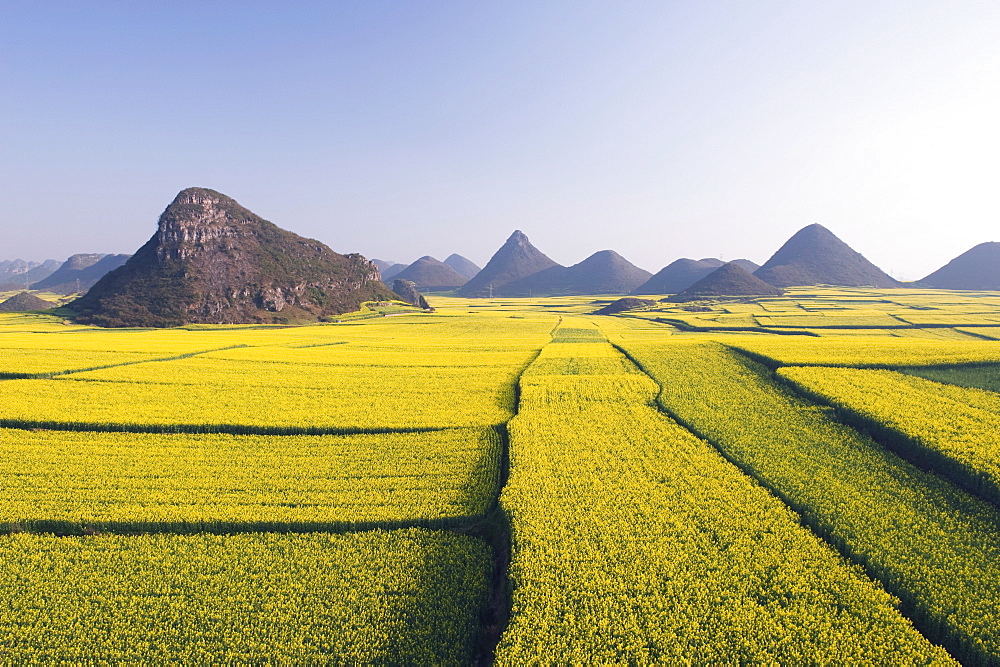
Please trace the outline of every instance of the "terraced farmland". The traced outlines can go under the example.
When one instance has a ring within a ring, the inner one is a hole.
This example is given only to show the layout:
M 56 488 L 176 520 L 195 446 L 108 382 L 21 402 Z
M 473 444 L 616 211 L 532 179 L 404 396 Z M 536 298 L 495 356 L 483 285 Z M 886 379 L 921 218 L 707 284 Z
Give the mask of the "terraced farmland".
M 506 664 L 563 663 L 1000 664 L 1000 520 L 996 492 L 1000 296 L 938 291 L 810 288 L 775 298 L 658 306 L 617 316 L 590 316 L 608 297 L 479 300 L 436 297 L 436 311 L 308 326 L 198 326 L 166 330 L 99 330 L 36 314 L 0 316 L 0 565 L 7 583 L 0 595 L 0 656 L 6 662 L 220 662 Z

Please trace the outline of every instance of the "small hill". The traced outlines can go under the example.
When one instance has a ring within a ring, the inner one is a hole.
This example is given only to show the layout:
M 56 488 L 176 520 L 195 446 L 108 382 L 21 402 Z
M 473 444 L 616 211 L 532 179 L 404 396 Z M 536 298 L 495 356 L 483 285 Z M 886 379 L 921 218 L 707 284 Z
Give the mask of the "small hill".
M 425 255 L 394 275 L 394 279 L 400 279 L 413 282 L 419 290 L 450 290 L 465 284 L 468 280 L 449 266 L 433 257 Z
M 767 283 L 758 278 L 734 262 L 730 262 L 720 267 L 685 290 L 666 299 L 673 302 L 681 302 L 709 298 L 737 296 L 741 297 L 760 296 L 779 296 L 783 294 L 783 290 Z
M 569 267 L 565 267 L 557 265 L 507 284 L 503 288 L 503 294 L 511 296 L 554 295 L 610 294 L 625 294 L 652 277 L 650 273 L 632 264 L 616 252 L 609 250 L 604 250 L 596 253 L 579 263 Z
M 0 312 L 22 312 L 46 310 L 55 307 L 57 304 L 42 299 L 28 292 L 21 292 L 0 303 Z
M 460 296 L 471 297 L 487 297 L 492 295 L 497 296 L 506 294 L 503 287 L 511 282 L 549 268 L 559 265 L 535 248 L 520 230 L 516 230 L 496 252 L 484 268 L 457 291 Z
M 402 271 L 407 268 L 408 265 L 400 263 L 395 263 L 383 270 L 380 269 L 380 273 L 383 280 L 386 281 L 397 275 Z
M 986 242 L 975 246 L 952 260 L 947 264 L 918 282 L 919 284 L 941 289 L 976 290 L 1000 290 L 1000 242 Z
M 868 286 L 884 288 L 901 287 L 900 283 L 892 278 L 847 245 L 822 225 L 811 224 L 795 233 L 765 264 L 755 271 L 754 275 L 768 283 L 781 287 L 822 284 L 850 286 Z
M 405 303 L 425 309 L 431 309 L 425 298 L 420 294 L 413 282 L 401 279 L 395 279 L 392 286 L 392 291 L 400 297 Z
M 159 218 L 157 232 L 122 266 L 103 276 L 86 295 L 68 304 L 80 321 L 105 326 L 174 326 L 190 323 L 282 323 L 314 321 L 358 309 L 364 301 L 394 300 L 395 296 L 378 278 L 378 269 L 360 254 L 340 255 L 318 241 L 304 238 L 268 222 L 219 192 L 203 188 L 191 188 L 181 191 Z
M 643 307 L 655 305 L 657 301 L 649 299 L 643 299 L 636 297 L 623 297 L 613 302 L 594 312 L 597 315 L 612 315 L 631 310 Z
M 444 260 L 444 263 L 453 269 L 454 271 L 468 280 L 474 277 L 481 269 L 474 263 L 461 255 L 453 254 Z
M 632 290 L 632 294 L 640 295 L 659 294 L 672 294 L 683 291 L 724 264 L 721 260 L 710 258 L 695 260 L 687 258 L 681 258 L 666 266 L 644 283 Z
M 54 272 L 44 279 L 32 284 L 32 289 L 49 291 L 59 294 L 70 294 L 86 292 L 102 277 L 107 273 L 123 265 L 130 256 L 126 254 L 78 254 L 72 256 Z

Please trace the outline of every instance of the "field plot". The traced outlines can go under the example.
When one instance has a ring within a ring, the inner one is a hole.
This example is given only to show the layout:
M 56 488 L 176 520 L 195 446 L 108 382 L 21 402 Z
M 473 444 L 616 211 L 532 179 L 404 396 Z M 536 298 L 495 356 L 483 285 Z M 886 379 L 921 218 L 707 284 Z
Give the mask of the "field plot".
M 717 343 L 670 341 L 656 345 L 629 344 L 624 347 L 659 382 L 661 406 L 695 431 L 713 442 L 726 456 L 759 479 L 801 514 L 814 529 L 875 575 L 894 594 L 901 598 L 908 615 L 927 636 L 946 645 L 959 660 L 985 664 L 1000 662 L 1000 546 L 995 538 L 1000 531 L 1000 516 L 993 505 L 973 497 L 944 479 L 917 469 L 854 430 L 831 420 L 823 410 L 774 383 L 768 370 Z
M 5 490 L 0 502 L 0 525 L 5 531 L 30 529 L 78 533 L 88 530 L 127 532 L 290 530 L 346 529 L 359 525 L 457 524 L 484 513 L 495 496 L 500 452 L 499 437 L 490 427 L 411 433 L 334 436 L 268 436 L 96 433 L 0 429 L 0 484 Z
M 443 532 L 413 529 L 334 535 L 164 535 L 61 538 L 23 534 L 0 537 L 0 557 L 5 584 L 0 589 L 0 654 L 7 663 L 63 662 L 204 664 L 213 663 L 461 664 L 470 662 L 475 650 L 479 612 L 485 601 L 490 558 L 487 546 L 478 540 Z
M 845 368 L 786 367 L 778 369 L 778 375 L 806 393 L 847 413 L 852 422 L 881 435 L 905 458 L 947 475 L 959 484 L 1000 504 L 1000 393 L 953 386 L 886 370 L 865 370 Z
M 0 385 L 0 424 L 16 427 L 35 426 L 66 429 L 189 432 L 225 432 L 271 434 L 368 432 L 490 425 L 506 422 L 513 413 L 515 379 L 548 337 L 555 318 L 496 318 L 466 321 L 450 318 L 420 322 L 312 327 L 308 340 L 287 341 L 288 334 L 278 331 L 279 345 L 264 346 L 267 336 L 255 331 L 244 337 L 230 332 L 225 340 L 250 340 L 255 346 L 244 350 L 234 349 L 188 358 L 120 366 L 44 379 L 11 380 Z
M 895 607 L 895 600 L 800 525 L 796 515 L 701 441 L 652 407 L 658 386 L 602 338 L 600 332 L 579 319 L 567 321 L 522 377 L 520 411 L 511 424 L 511 476 L 501 500 L 510 515 L 515 542 L 511 570 L 514 587 L 512 620 L 498 647 L 497 664 L 572 663 L 576 664 L 877 662 L 889 654 L 902 663 L 951 663 L 947 654 L 921 637 Z
M 1000 346 L 991 342 L 970 339 L 960 340 L 929 340 L 913 338 L 865 337 L 861 336 L 820 338 L 794 337 L 758 337 L 729 338 L 726 343 L 771 367 L 784 366 L 847 366 L 871 368 L 887 368 L 966 364 L 980 364 L 986 362 L 1000 362 Z

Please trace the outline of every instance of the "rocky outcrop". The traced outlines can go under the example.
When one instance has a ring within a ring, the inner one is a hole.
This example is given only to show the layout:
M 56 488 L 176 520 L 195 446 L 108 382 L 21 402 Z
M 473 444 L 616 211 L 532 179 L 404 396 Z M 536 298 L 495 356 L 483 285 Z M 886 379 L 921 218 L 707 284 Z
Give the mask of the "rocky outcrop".
M 406 303 L 426 310 L 431 308 L 426 300 L 419 292 L 413 282 L 403 279 L 395 279 L 392 286 L 392 291 L 396 294 Z
M 223 194 L 204 188 L 190 188 L 180 192 L 159 218 L 157 232 L 123 266 L 105 275 L 86 295 L 69 304 L 81 321 L 106 326 L 173 326 L 189 323 L 288 323 L 314 321 L 358 309 L 364 301 L 393 299 L 391 291 L 380 281 L 377 266 L 358 254 L 340 255 L 320 242 L 304 238 L 264 220 Z

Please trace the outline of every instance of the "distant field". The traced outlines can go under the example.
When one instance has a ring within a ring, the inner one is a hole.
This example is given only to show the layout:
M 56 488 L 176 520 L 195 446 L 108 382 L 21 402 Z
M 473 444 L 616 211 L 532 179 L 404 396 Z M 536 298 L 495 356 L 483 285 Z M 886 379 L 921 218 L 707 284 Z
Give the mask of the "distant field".
M 465 664 L 596 663 L 1000 663 L 1000 508 L 1000 369 L 1000 293 L 818 287 L 792 289 L 778 298 L 658 304 L 616 316 L 591 315 L 615 297 L 498 298 L 493 300 L 432 296 L 433 313 L 359 313 L 336 323 L 301 326 L 196 326 L 167 330 L 100 330 L 37 314 L 0 314 L 0 564 L 7 583 L 0 595 L 0 655 L 7 661 L 336 662 Z

